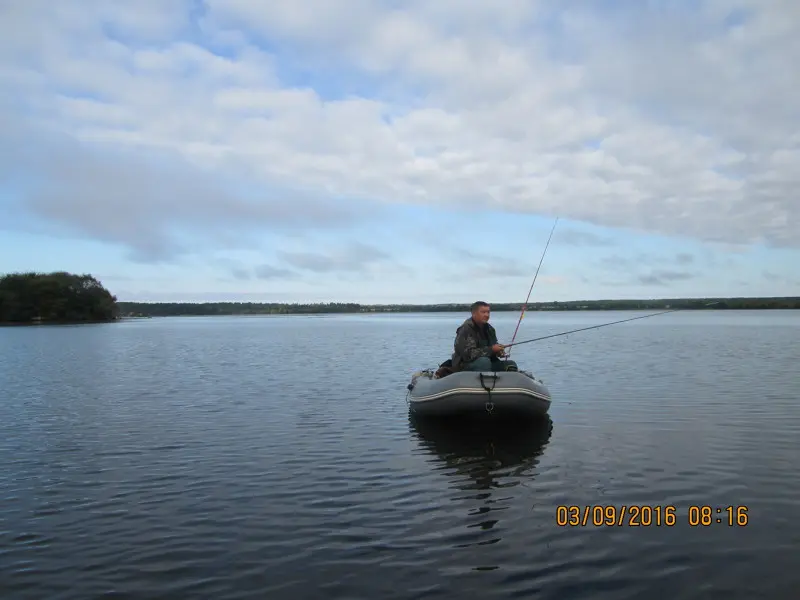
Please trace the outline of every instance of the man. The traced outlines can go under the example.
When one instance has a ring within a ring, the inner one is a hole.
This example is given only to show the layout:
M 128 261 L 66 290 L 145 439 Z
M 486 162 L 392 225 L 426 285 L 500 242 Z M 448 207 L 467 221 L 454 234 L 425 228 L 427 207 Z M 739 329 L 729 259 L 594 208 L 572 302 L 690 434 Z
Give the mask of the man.
M 495 329 L 488 323 L 490 316 L 490 305 L 482 301 L 477 301 L 471 305 L 471 317 L 465 320 L 461 326 L 457 329 L 452 360 L 452 370 L 457 371 L 496 371 L 517 370 L 517 364 L 510 360 L 501 361 L 499 357 L 505 357 L 504 346 L 498 343 Z

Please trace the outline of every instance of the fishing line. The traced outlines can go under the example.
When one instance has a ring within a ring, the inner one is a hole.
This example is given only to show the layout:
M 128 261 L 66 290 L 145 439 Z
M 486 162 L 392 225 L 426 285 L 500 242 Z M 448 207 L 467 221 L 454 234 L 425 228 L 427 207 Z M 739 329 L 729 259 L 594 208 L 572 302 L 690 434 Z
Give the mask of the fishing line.
M 507 347 L 514 345 L 514 341 L 529 300 L 533 288 L 546 253 L 554 231 L 559 219 L 557 216 L 552 228 L 540 260 L 526 299 L 522 307 L 519 319 L 512 337 L 512 343 L 504 346 Z M 510 358 L 510 351 L 507 356 Z
M 672 309 L 656 313 L 640 316 L 630 318 L 612 322 L 591 326 L 554 334 L 549 335 L 504 345 L 505 348 L 514 345 L 518 345 L 543 340 L 578 332 L 596 329 L 607 326 L 660 315 L 685 310 L 691 310 L 696 307 L 684 308 Z M 719 304 L 719 301 L 711 302 L 701 306 L 709 306 Z

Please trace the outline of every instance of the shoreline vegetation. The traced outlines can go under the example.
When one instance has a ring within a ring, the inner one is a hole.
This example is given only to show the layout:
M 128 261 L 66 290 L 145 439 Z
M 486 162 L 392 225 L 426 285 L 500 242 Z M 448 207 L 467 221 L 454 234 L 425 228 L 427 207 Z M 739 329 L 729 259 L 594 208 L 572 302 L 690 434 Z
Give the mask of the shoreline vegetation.
M 77 275 L 62 271 L 46 273 L 29 272 L 8 274 L 0 277 L 0 323 L 7 325 L 18 325 L 47 323 L 62 324 L 111 322 L 119 319 L 119 309 L 116 298 L 94 277 L 88 274 Z
M 49 273 L 12 273 L 0 277 L 0 323 L 5 325 L 30 324 L 42 324 L 101 323 L 133 318 L 181 316 L 289 315 L 469 312 L 469 303 L 415 304 L 305 303 L 209 302 L 135 302 L 119 301 L 91 274 L 78 275 L 62 271 Z M 530 302 L 525 311 L 600 311 L 623 310 L 735 310 L 800 309 L 800 297 L 756 297 L 709 298 L 620 299 Z M 491 303 L 493 312 L 520 312 L 523 303 Z M 712 306 L 705 306 L 711 302 L 717 302 Z
M 122 317 L 201 316 L 270 315 L 404 313 L 469 312 L 470 303 L 428 304 L 393 304 L 321 303 L 312 304 L 227 302 L 181 303 L 118 302 Z M 587 300 L 552 302 L 532 302 L 527 305 L 526 312 L 547 311 L 585 311 L 694 309 L 703 310 L 735 310 L 800 309 L 800 297 L 771 297 L 767 298 L 716 298 L 688 299 L 676 298 L 629 300 Z M 523 303 L 491 303 L 492 312 L 520 312 Z M 704 306 L 711 302 L 720 302 L 713 306 Z

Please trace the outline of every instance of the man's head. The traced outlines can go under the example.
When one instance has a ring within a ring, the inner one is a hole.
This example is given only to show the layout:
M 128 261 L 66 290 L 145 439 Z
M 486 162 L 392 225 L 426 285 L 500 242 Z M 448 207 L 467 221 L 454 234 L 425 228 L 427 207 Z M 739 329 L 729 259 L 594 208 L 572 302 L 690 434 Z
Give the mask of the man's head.
M 479 324 L 484 324 L 488 322 L 490 317 L 490 306 L 488 303 L 481 301 L 476 301 L 471 306 L 471 313 L 474 321 Z

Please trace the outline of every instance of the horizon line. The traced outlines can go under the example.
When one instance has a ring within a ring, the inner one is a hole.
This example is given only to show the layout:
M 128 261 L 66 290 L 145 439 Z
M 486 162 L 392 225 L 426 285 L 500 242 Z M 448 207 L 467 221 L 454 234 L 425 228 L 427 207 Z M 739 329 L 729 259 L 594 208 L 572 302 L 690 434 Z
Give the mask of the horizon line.
M 299 305 L 313 306 L 318 305 L 354 305 L 366 307 L 411 306 L 468 306 L 473 303 L 467 301 L 457 302 L 424 302 L 420 303 L 406 302 L 364 302 L 331 300 L 327 301 L 282 301 L 222 300 L 212 301 L 208 300 L 204 301 L 195 300 L 169 301 L 155 300 L 151 301 L 123 300 L 118 299 L 116 303 L 133 304 L 247 304 L 286 306 Z M 533 302 L 509 301 L 486 302 L 490 305 L 524 305 L 528 306 L 576 303 L 621 302 L 689 301 L 717 300 L 721 301 L 732 300 L 800 300 L 800 296 L 719 296 L 673 297 L 661 296 L 663 297 L 614 298 L 559 300 L 542 300 Z

